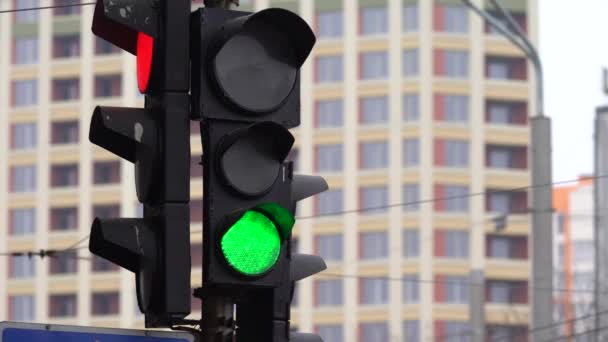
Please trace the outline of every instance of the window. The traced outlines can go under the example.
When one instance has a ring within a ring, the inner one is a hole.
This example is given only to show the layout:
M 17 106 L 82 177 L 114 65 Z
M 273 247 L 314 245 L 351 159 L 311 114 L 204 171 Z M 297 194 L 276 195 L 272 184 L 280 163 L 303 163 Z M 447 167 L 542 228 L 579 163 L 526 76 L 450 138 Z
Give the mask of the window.
M 78 185 L 78 164 L 67 164 L 63 165 L 51 165 L 51 187 L 74 187 Z
M 446 303 L 463 304 L 468 302 L 469 293 L 468 278 L 464 276 L 449 276 L 435 275 L 435 302 Z
M 517 12 L 509 11 L 509 13 L 521 28 L 523 32 L 527 33 L 527 20 L 525 12 Z M 485 32 L 492 35 L 500 35 L 500 32 L 487 22 L 485 24 Z M 506 20 L 502 19 L 500 15 L 494 11 L 487 11 L 492 15 L 500 21 L 503 25 L 507 24 Z
M 453 258 L 467 258 L 469 255 L 469 234 L 465 231 L 443 231 L 439 230 L 435 232 L 435 256 Z
M 404 203 L 403 210 L 407 212 L 416 211 L 419 209 L 419 205 L 418 201 L 420 201 L 419 192 L 419 186 L 416 184 L 404 184 L 403 187 L 403 198 Z
M 16 123 L 11 125 L 11 148 L 16 150 L 29 149 L 35 148 L 37 143 L 37 127 L 36 123 Z
M 523 125 L 527 125 L 527 104 L 524 102 L 512 102 L 489 100 L 486 103 L 486 122 L 494 124 L 502 124 Z
M 120 182 L 120 171 L 121 173 L 120 161 L 98 161 L 94 162 L 93 169 L 93 184 L 114 184 Z
M 111 262 L 104 259 L 100 257 L 93 255 L 92 254 L 91 263 L 91 271 L 95 273 L 108 272 L 114 272 L 119 270 L 119 267 Z
M 486 335 L 488 339 L 492 341 L 497 340 L 501 340 L 517 342 L 524 342 L 528 341 L 528 330 L 526 327 L 516 326 L 502 326 L 490 325 L 486 327 L 487 331 Z
M 493 168 L 516 169 L 523 169 L 527 168 L 527 148 L 524 146 L 512 146 L 490 145 L 486 145 L 486 166 Z
M 78 0 L 54 0 L 54 5 L 59 7 L 54 8 L 53 13 L 55 16 L 75 15 L 80 13 L 80 6 L 76 5 L 81 2 Z
M 195 178 L 199 178 L 203 177 L 202 160 L 202 156 L 200 155 L 192 155 L 190 161 L 190 172 L 191 182 Z
M 418 257 L 420 253 L 419 238 L 419 230 L 403 230 L 403 241 L 402 243 L 403 257 L 407 258 L 414 257 Z
M 297 148 L 293 148 L 289 153 L 286 159 L 286 160 L 294 162 L 293 163 L 293 169 L 294 171 L 298 170 L 299 166 L 299 151 Z
M 79 125 L 78 121 L 74 120 L 75 121 L 51 122 L 51 144 L 61 144 L 78 143 L 79 139 Z
M 339 234 L 333 234 L 329 235 L 316 235 L 316 254 L 320 256 L 327 261 L 341 261 L 343 258 L 343 236 Z
M 388 74 L 388 55 L 386 51 L 378 51 L 374 52 L 369 52 L 361 53 L 361 73 L 360 78 L 363 80 L 368 80 L 383 79 L 387 78 Z
M 403 275 L 403 299 L 404 303 L 418 303 L 420 295 L 419 292 L 419 280 L 418 275 Z
M 469 163 L 469 145 L 468 141 L 445 139 L 435 139 L 434 143 L 435 145 L 434 158 L 436 166 L 451 167 L 467 167 Z
M 411 341 L 415 342 L 420 341 L 419 322 L 420 321 L 412 320 L 408 320 L 403 322 L 403 332 L 405 339 L 405 341 L 409 342 Z
M 384 304 L 388 303 L 389 291 L 389 284 L 387 278 L 364 278 L 360 280 L 361 293 L 360 299 L 362 304 L 373 305 Z M 383 341 L 382 340 L 373 340 L 376 341 Z
M 359 234 L 361 239 L 360 246 L 361 259 L 366 260 L 379 259 L 383 259 L 388 257 L 388 250 L 389 252 L 388 244 L 388 236 L 387 232 L 368 232 Z
M 39 55 L 38 42 L 38 38 L 34 37 L 15 37 L 14 40 L 14 45 L 13 64 L 33 64 L 38 62 Z
M 121 52 L 121 49 L 117 47 L 105 40 L 99 37 L 95 37 L 95 55 L 102 55 L 117 54 Z
M 527 298 L 528 296 L 528 285 L 526 281 L 512 281 L 492 280 L 488 280 L 486 283 L 487 288 L 486 297 L 486 302 L 508 304 L 512 303 L 519 304 L 524 304 L 528 302 Z
M 380 97 L 366 97 L 361 99 L 360 104 L 360 122 L 363 124 L 371 124 L 386 123 L 388 120 L 389 110 L 389 106 L 388 99 L 385 95 Z
M 443 4 L 435 3 L 434 8 L 434 13 L 433 24 L 435 32 L 464 33 L 468 32 L 468 15 L 466 7 L 459 5 Z
M 102 219 L 113 218 L 120 216 L 120 205 L 118 204 L 103 204 L 99 205 L 94 205 L 92 209 L 92 213 L 94 217 Z
M 385 322 L 379 322 L 375 323 L 363 323 L 360 325 L 361 329 L 361 342 L 371 342 L 386 341 L 390 341 L 388 324 Z
M 79 79 L 75 78 L 71 79 L 57 79 L 52 81 L 52 101 L 71 101 L 79 99 Z
M 464 78 L 468 77 L 468 63 L 468 51 L 450 50 L 435 49 L 434 52 L 434 74 L 437 76 L 442 76 L 452 78 Z
M 8 300 L 9 304 L 9 310 L 8 319 L 12 321 L 34 321 L 36 313 L 35 308 L 35 297 L 32 295 L 17 295 L 13 296 L 9 296 Z
M 28 106 L 35 105 L 38 100 L 38 87 L 37 80 L 18 80 L 16 81 L 12 81 L 12 103 L 14 107 Z
M 38 16 L 39 11 L 32 10 L 34 11 L 19 11 L 15 12 L 15 22 L 20 23 L 33 23 L 38 21 Z M 39 0 L 15 0 L 14 4 L 16 9 L 35 8 L 40 6 Z
M 333 279 L 331 280 L 316 280 L 315 283 L 316 287 L 315 300 L 315 306 L 339 306 L 343 304 L 343 281 L 340 279 Z
M 24 165 L 22 166 L 17 166 L 11 167 L 10 178 L 10 186 L 11 192 L 15 192 L 19 193 L 24 192 L 32 192 L 36 190 L 36 166 L 32 165 Z
M 18 236 L 29 235 L 34 233 L 36 229 L 36 208 L 20 208 L 18 209 L 12 209 L 9 211 L 10 223 L 9 231 L 12 236 Z
M 361 155 L 360 168 L 364 170 L 383 168 L 387 168 L 389 163 L 388 156 L 388 143 L 385 141 L 371 141 L 369 142 L 364 142 L 360 144 L 361 148 Z
M 402 110 L 403 120 L 406 122 L 417 121 L 419 117 L 419 97 L 415 94 L 404 94 L 402 97 Z
M 343 210 L 343 189 L 330 189 L 315 196 L 316 200 L 316 206 L 315 211 L 317 215 L 330 215 L 334 214 L 336 215 Z
M 388 199 L 388 190 L 387 186 L 370 186 L 361 188 L 360 195 L 360 208 L 366 210 L 361 213 L 366 214 L 370 214 L 379 213 L 387 211 Z
M 419 72 L 419 66 L 418 49 L 406 49 L 402 51 L 402 77 L 410 77 L 417 76 Z
M 418 4 L 407 4 L 402 7 L 402 28 L 403 32 L 413 32 L 417 31 L 419 27 L 418 8 Z
M 316 333 L 321 337 L 324 342 L 343 342 L 344 340 L 343 328 L 342 325 L 321 325 L 317 326 Z
M 323 38 L 337 38 L 342 37 L 343 33 L 343 10 L 331 10 L 329 11 L 321 11 L 317 12 L 317 36 L 322 39 Z
M 92 293 L 92 297 L 91 302 L 92 302 L 91 313 L 93 315 L 115 315 L 119 313 L 119 292 L 102 292 L 100 293 Z
M 9 278 L 15 279 L 19 279 L 30 278 L 34 277 L 36 272 L 36 263 L 37 257 L 32 257 L 25 255 L 20 256 L 9 256 Z
M 196 242 L 198 243 L 193 243 L 191 246 L 191 253 L 190 251 L 191 259 L 191 263 L 192 267 L 202 267 L 203 248 L 202 243 L 203 242 Z
M 49 295 L 49 317 L 73 317 L 77 315 L 77 301 L 76 294 L 63 294 L 59 295 Z
M 77 273 L 78 265 L 77 252 L 73 250 L 71 251 L 67 251 L 55 254 L 54 256 L 50 258 L 49 265 L 49 274 L 72 274 Z
M 71 207 L 67 207 L 63 208 L 52 208 L 50 214 L 50 231 L 60 231 L 73 230 L 77 229 L 78 213 L 77 208 Z
M 116 97 L 121 95 L 122 89 L 122 79 L 121 75 L 100 75 L 95 77 L 95 97 L 101 98 L 110 97 Z
M 342 127 L 343 125 L 343 102 L 340 98 L 335 100 L 321 100 L 316 103 L 315 127 L 321 128 Z
M 434 102 L 435 120 L 450 122 L 465 122 L 468 120 L 469 104 L 469 97 L 465 95 L 440 95 L 436 94 Z
M 508 213 L 512 214 L 523 213 L 527 212 L 528 208 L 527 201 L 527 192 L 523 191 L 511 191 L 507 192 L 502 190 L 488 189 L 486 196 L 486 211 L 502 214 Z
M 403 145 L 402 149 L 403 155 L 403 167 L 413 167 L 419 165 L 419 141 L 416 137 L 411 139 L 407 139 L 403 140 Z
M 442 198 L 446 200 L 434 202 L 435 211 L 460 212 L 467 212 L 469 204 L 468 188 L 467 186 L 449 185 L 435 185 L 435 198 Z
M 526 59 L 517 57 L 486 56 L 486 77 L 490 79 L 501 80 L 527 80 L 527 63 Z
M 53 58 L 71 58 L 80 56 L 80 34 L 71 34 L 69 35 L 59 36 L 53 37 Z
M 315 148 L 316 151 L 315 168 L 316 171 L 324 172 L 333 171 L 338 171 L 342 170 L 343 166 L 343 146 L 340 144 L 333 144 L 331 145 L 317 145 Z
M 317 83 L 339 82 L 343 80 L 343 57 L 340 55 L 329 55 L 327 56 L 316 56 L 316 62 L 315 79 Z
M 193 222 L 202 222 L 203 220 L 203 202 L 201 198 L 197 199 L 191 199 L 190 204 L 190 221 Z
M 383 34 L 388 31 L 388 9 L 384 6 L 382 7 L 365 7 L 360 9 L 361 20 L 360 23 L 360 35 L 372 35 Z
M 574 241 L 573 244 L 574 257 L 573 258 L 575 263 L 579 264 L 580 263 L 593 263 L 594 259 L 594 246 L 593 241 Z
M 442 341 L 449 342 L 471 342 L 472 340 L 471 336 L 472 332 L 468 324 L 469 323 L 457 321 L 445 321 L 444 324 L 444 333 L 443 331 L 444 336 L 448 336 Z

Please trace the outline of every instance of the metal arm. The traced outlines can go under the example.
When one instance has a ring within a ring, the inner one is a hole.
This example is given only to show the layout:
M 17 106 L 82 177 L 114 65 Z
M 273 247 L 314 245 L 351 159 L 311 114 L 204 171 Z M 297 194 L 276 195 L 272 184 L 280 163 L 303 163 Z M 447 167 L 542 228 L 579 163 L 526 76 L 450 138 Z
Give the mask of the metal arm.
M 544 114 L 544 95 L 543 72 L 542 64 L 536 49 L 530 42 L 521 28 L 507 10 L 496 0 L 490 0 L 507 21 L 507 27 L 493 16 L 486 11 L 478 7 L 469 0 L 462 0 L 464 4 L 484 19 L 494 28 L 521 50 L 534 65 L 536 77 L 536 94 L 538 114 L 541 118 Z
M 544 93 L 543 70 L 542 64 L 536 48 L 534 47 L 521 27 L 513 17 L 510 12 L 506 10 L 502 4 L 497 0 L 490 0 L 507 21 L 508 26 L 517 33 L 521 40 L 527 47 L 527 57 L 533 62 L 535 69 L 537 81 L 537 105 L 540 116 L 544 115 Z

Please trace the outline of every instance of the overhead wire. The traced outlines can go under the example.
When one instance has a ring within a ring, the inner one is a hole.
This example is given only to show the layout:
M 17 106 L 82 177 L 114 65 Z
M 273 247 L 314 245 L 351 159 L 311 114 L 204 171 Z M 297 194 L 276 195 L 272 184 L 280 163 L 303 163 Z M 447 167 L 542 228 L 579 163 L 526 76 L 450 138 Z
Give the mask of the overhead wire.
M 49 9 L 64 8 L 82 6 L 94 5 L 97 3 L 95 2 L 89 2 L 85 3 L 71 4 L 62 5 L 42 6 L 38 7 L 22 8 L 18 8 L 7 10 L 0 10 L 0 14 L 21 12 L 30 11 Z

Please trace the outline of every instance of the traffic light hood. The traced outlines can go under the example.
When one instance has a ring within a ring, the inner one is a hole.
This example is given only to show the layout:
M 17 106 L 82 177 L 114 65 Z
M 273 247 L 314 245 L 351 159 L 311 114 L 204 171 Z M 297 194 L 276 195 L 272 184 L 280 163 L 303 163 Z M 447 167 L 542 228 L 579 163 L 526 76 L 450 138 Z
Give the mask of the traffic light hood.
M 283 162 L 287 156 L 294 142 L 294 138 L 290 132 L 282 126 L 273 122 L 264 122 L 251 125 L 245 128 L 236 130 L 223 137 L 218 147 L 217 155 L 220 172 L 229 186 L 239 193 L 248 196 L 258 196 L 267 192 L 277 179 Z
M 299 16 L 291 11 L 279 8 L 269 8 L 246 16 L 238 17 L 227 22 L 224 27 L 225 33 L 225 42 L 231 39 L 238 34 L 249 35 L 257 35 L 261 31 L 265 33 L 270 32 L 279 32 L 285 37 L 286 41 L 294 51 L 293 59 L 287 62 L 296 68 L 300 68 L 307 58 L 312 50 L 316 41 L 316 38 L 312 30 L 306 22 Z
M 153 38 L 158 37 L 158 5 L 155 5 L 156 0 L 97 0 L 93 19 L 92 30 L 94 34 L 119 47 L 135 55 L 137 50 L 137 36 L 140 31 Z

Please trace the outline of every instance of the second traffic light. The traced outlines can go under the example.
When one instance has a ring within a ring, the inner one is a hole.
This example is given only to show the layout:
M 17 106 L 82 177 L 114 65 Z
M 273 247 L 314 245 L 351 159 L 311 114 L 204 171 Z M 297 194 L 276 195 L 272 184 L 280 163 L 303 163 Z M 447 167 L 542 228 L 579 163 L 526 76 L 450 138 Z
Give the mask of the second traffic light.
M 214 8 L 203 8 L 194 13 L 192 20 L 192 104 L 195 118 L 202 120 L 201 129 L 203 150 L 204 194 L 203 224 L 204 228 L 203 282 L 207 288 L 278 287 L 286 281 L 285 274 L 289 272 L 289 257 L 286 246 L 295 222 L 292 209 L 292 185 L 294 177 L 290 163 L 286 159 L 294 143 L 294 136 L 287 130 L 300 124 L 300 107 L 299 70 L 309 54 L 316 40 L 309 26 L 297 15 L 283 9 L 269 9 L 255 13 L 240 12 Z

